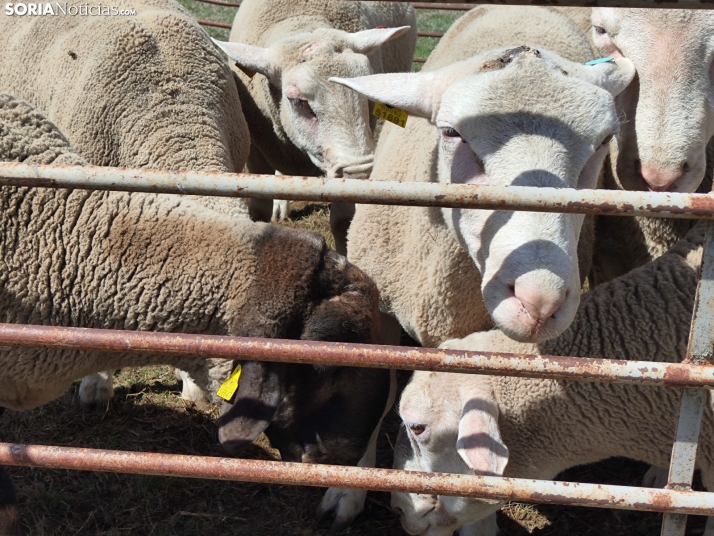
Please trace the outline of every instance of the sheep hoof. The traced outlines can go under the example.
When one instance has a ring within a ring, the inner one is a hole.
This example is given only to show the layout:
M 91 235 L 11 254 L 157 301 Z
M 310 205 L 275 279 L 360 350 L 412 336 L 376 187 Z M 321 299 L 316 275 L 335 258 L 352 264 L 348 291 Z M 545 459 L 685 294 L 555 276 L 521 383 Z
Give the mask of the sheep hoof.
M 272 216 L 273 220 L 282 221 L 288 219 L 290 211 L 290 200 L 273 200 L 273 209 Z
M 182 381 L 182 398 L 188 405 L 192 405 L 201 410 L 207 410 L 211 407 L 211 403 L 207 398 L 204 392 L 193 380 L 187 372 L 176 369 L 174 370 L 176 377 Z
M 666 485 L 668 481 L 668 470 L 666 469 L 655 466 L 651 466 L 646 473 L 642 480 L 642 487 L 663 489 Z
M 105 406 L 108 401 L 114 396 L 113 383 L 113 371 L 104 371 L 84 377 L 79 388 L 79 393 L 80 405 L 86 409 L 94 409 Z
M 320 520 L 330 513 L 335 511 L 335 519 L 330 530 L 334 533 L 341 532 L 351 525 L 355 518 L 363 511 L 366 494 L 366 490 L 331 488 L 328 489 L 316 511 L 316 517 Z

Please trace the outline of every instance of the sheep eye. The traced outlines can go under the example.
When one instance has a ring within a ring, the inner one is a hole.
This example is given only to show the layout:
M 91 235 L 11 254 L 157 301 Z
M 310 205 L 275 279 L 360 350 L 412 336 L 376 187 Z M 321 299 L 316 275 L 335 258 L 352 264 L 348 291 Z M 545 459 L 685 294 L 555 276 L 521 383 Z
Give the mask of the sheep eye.
M 425 430 L 425 425 L 419 424 L 410 424 L 409 427 L 413 434 L 417 436 L 421 435 Z
M 606 30 L 602 27 L 598 26 L 594 26 L 595 33 L 599 35 L 603 35 L 607 34 Z
M 316 117 L 316 116 L 310 105 L 307 100 L 298 98 L 289 98 L 290 103 L 298 112 L 311 117 Z
M 462 137 L 454 128 L 450 127 L 444 127 L 440 129 L 442 136 L 447 139 L 455 139 L 457 138 L 462 139 Z
M 614 134 L 610 134 L 603 140 L 601 145 L 607 145 L 613 138 Z

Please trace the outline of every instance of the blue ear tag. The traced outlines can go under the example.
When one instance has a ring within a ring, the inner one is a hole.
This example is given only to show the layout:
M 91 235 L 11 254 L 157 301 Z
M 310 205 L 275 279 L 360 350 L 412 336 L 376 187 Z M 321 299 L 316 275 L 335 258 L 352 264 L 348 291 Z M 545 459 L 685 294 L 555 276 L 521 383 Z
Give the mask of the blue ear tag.
M 596 65 L 601 63 L 605 63 L 614 62 L 615 60 L 614 58 L 610 57 L 604 57 L 606 58 L 601 58 L 589 61 L 585 63 L 585 65 L 592 66 L 592 65 Z

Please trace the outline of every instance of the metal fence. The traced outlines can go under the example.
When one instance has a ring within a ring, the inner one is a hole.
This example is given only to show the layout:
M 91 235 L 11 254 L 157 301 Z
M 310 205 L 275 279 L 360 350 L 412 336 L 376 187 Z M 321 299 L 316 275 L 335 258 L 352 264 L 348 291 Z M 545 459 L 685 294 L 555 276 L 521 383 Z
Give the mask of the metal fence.
M 356 181 L 347 179 L 162 171 L 136 169 L 54 166 L 0 163 L 0 186 L 24 186 L 238 197 L 276 198 L 297 200 L 538 211 L 704 219 L 709 220 L 701 275 L 686 358 L 682 363 L 663 363 L 525 355 L 301 341 L 286 341 L 218 336 L 138 332 L 59 327 L 0 324 L 0 346 L 239 359 L 501 375 L 578 381 L 640 384 L 682 389 L 683 393 L 667 485 L 665 490 L 506 478 L 412 472 L 381 469 L 261 461 L 0 443 L 0 464 L 271 483 L 425 493 L 530 502 L 664 512 L 662 536 L 683 536 L 688 514 L 714 515 L 714 494 L 691 491 L 700 426 L 708 390 L 714 387 L 714 250 L 714 195 L 610 191 L 581 191 L 541 188 Z M 674 2 L 598 0 L 600 6 L 703 8 L 712 6 L 693 0 Z M 469 10 L 472 5 L 415 3 L 417 9 Z M 553 0 L 564 5 L 592 5 L 591 0 Z M 220 0 L 198 1 L 237 8 L 239 3 Z M 498 0 L 507 4 L 531 4 L 530 0 Z M 229 27 L 221 23 L 198 21 L 206 25 Z

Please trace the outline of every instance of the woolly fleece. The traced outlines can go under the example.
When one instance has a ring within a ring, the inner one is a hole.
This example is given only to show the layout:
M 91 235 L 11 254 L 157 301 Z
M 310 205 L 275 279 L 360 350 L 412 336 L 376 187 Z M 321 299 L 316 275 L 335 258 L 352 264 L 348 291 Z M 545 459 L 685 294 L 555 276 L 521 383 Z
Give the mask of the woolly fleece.
M 121 9 L 136 9 L 136 16 L 88 16 L 0 17 L 0 33 L 3 37 L 3 52 L 0 56 L 0 88 L 27 101 L 50 118 L 67 137 L 74 149 L 92 165 L 227 172 L 240 172 L 249 156 L 249 133 L 242 112 L 234 78 L 217 49 L 189 12 L 172 0 L 119 0 L 111 5 Z M 201 204 L 218 208 L 236 217 L 248 218 L 243 200 L 204 198 Z
M 137 330 L 299 338 L 303 328 L 322 303 L 333 302 L 342 291 L 331 286 L 339 280 L 333 274 L 356 270 L 343 260 L 335 263 L 321 235 L 233 219 L 207 209 L 185 196 L 142 194 L 4 186 L 0 191 L 0 322 Z M 68 351 L 14 349 L 0 347 L 0 406 L 27 410 L 60 396 L 76 378 L 103 370 L 167 362 L 167 358 Z M 7 95 L 0 95 L 0 159 L 43 164 L 84 164 L 84 160 L 76 154 L 56 127 L 28 104 Z M 367 286 L 347 293 L 345 302 L 356 298 L 354 318 L 371 315 L 370 308 L 360 301 L 364 297 L 376 303 L 376 288 L 361 275 Z M 190 372 L 205 363 L 205 359 L 171 358 L 170 363 Z M 338 267 L 327 273 L 324 267 L 331 263 Z

